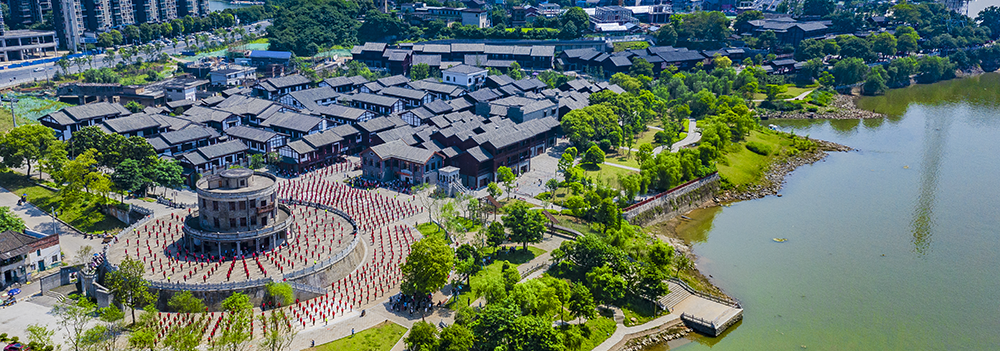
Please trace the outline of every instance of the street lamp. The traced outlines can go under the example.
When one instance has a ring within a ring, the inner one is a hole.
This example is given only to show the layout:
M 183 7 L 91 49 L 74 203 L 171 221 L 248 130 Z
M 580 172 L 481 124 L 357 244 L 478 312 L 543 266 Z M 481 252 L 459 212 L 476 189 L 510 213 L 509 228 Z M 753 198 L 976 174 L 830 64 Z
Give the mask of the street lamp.
M 15 113 L 14 108 L 15 110 L 15 105 L 19 100 L 18 98 L 11 93 L 10 92 L 7 96 L 2 99 L 2 101 L 8 101 L 10 102 L 10 106 L 13 123 L 13 125 L 16 129 L 17 126 Z

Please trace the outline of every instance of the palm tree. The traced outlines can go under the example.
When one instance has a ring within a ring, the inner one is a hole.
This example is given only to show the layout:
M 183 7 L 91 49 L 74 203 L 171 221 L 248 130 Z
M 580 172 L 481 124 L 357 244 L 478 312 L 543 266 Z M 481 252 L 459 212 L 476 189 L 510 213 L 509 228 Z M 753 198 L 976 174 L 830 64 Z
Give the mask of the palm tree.
M 65 56 L 56 62 L 56 63 L 63 71 L 64 75 L 68 75 L 68 69 L 71 64 L 69 60 Z
M 125 64 L 129 64 L 131 61 L 132 56 L 133 58 L 133 48 L 131 47 L 123 47 L 122 49 L 121 47 L 119 54 L 121 58 Z
M 77 57 L 72 59 L 73 63 L 78 67 L 78 72 L 76 73 L 82 73 L 83 69 L 83 66 L 87 64 L 87 59 L 84 57 Z
M 95 55 L 86 55 L 88 56 L 84 56 L 87 61 L 88 66 L 92 69 L 93 69 L 93 63 L 96 59 Z

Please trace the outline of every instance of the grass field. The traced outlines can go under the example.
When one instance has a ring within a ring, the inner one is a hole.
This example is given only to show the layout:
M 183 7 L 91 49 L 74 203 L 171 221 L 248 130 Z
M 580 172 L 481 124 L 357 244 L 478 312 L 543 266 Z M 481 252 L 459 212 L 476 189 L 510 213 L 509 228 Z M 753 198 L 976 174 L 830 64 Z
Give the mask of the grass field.
M 591 233 L 595 234 L 599 234 L 599 232 L 590 227 L 590 222 L 580 218 L 573 216 L 559 214 L 552 216 L 559 221 L 558 225 L 572 229 L 584 234 Z
M 353 335 L 311 348 L 305 349 L 311 351 L 368 351 L 372 350 L 387 351 L 392 349 L 402 336 L 406 333 L 407 329 L 401 325 L 386 321 L 376 326 L 359 332 Z
M 518 29 L 523 33 L 534 31 L 555 32 L 559 30 L 551 28 L 542 28 L 526 27 L 522 27 Z M 508 32 L 513 32 L 519 28 L 506 28 L 507 33 Z
M 613 43 L 614 48 L 614 52 L 618 52 L 623 51 L 635 49 L 645 49 L 650 46 L 649 42 L 645 41 L 631 41 L 627 42 L 617 42 Z
M 784 153 L 792 144 L 791 140 L 769 131 L 753 131 L 746 141 L 754 141 L 762 143 L 770 147 L 773 153 L 764 157 L 745 148 L 743 143 L 732 145 L 725 153 L 724 157 L 727 162 L 719 162 L 717 166 L 719 173 L 738 189 L 747 185 L 760 181 L 768 166 Z
M 600 317 L 588 321 L 581 325 L 577 324 L 565 325 L 561 326 L 556 329 L 557 333 L 562 334 L 564 340 L 567 333 L 577 332 L 583 337 L 583 341 L 577 350 L 591 350 L 605 341 L 609 336 L 615 332 L 616 328 L 616 324 L 613 319 L 605 317 Z
M 107 216 L 100 211 L 96 195 L 83 195 L 90 198 L 81 202 L 77 202 L 72 206 L 60 211 L 58 217 L 79 230 L 90 233 L 109 231 L 113 232 L 123 229 L 126 225 L 113 217 Z M 59 207 L 64 201 L 60 194 L 33 184 L 23 175 L 9 171 L 0 173 L 0 186 L 15 194 L 27 194 L 29 202 L 43 210 L 49 211 L 53 208 L 59 209 Z
M 617 167 L 601 164 L 603 165 L 586 165 L 582 167 L 584 170 L 585 176 L 590 177 L 596 181 L 599 181 L 612 187 L 617 188 L 618 186 L 618 175 L 637 173 L 633 171 Z
M 654 146 L 659 145 L 654 142 L 655 133 L 659 131 L 654 129 L 649 129 L 639 134 L 635 143 L 634 144 L 633 148 L 638 149 L 638 146 L 642 144 L 650 144 Z
M 640 166 L 634 157 L 636 153 L 632 152 L 630 157 L 628 150 L 620 149 L 615 152 L 610 153 L 606 155 L 605 162 L 612 163 L 622 165 L 635 168 L 639 168 Z
M 786 84 L 787 91 L 777 97 L 780 99 L 784 99 L 793 98 L 805 92 L 815 90 L 817 86 L 799 87 L 795 86 L 795 84 Z M 753 99 L 758 100 L 762 100 L 766 99 L 766 94 L 762 93 L 755 93 Z

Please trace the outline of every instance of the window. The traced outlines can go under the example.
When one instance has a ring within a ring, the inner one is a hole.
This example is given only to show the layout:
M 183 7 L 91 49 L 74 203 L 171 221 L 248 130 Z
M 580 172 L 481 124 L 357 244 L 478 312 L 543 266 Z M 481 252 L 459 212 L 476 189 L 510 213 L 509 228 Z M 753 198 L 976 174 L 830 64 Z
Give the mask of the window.
M 256 200 L 251 200 L 249 201 L 250 203 L 250 208 L 256 208 Z
M 213 201 L 213 210 L 218 211 L 218 201 Z
M 52 263 L 54 264 L 58 262 L 58 255 L 53 255 L 51 259 Z
M 240 226 L 244 227 L 247 226 L 247 219 L 245 218 L 240 218 Z
M 266 207 L 267 205 L 267 200 L 261 200 L 261 202 L 260 206 L 262 207 Z
M 236 226 L 236 219 L 234 218 L 230 218 L 229 221 L 230 228 L 235 228 Z
M 257 224 L 257 217 L 253 216 L 254 217 L 250 217 L 250 223 L 252 226 L 256 226 Z
M 201 203 L 201 207 L 207 207 L 207 200 L 203 199 L 202 199 Z
M 267 224 L 267 217 L 265 216 L 263 217 L 261 217 L 261 224 L 262 226 L 266 226 Z
M 216 228 L 220 227 L 220 223 L 218 218 L 216 217 L 214 218 L 213 219 L 213 223 Z
M 229 210 L 231 211 L 236 210 L 236 203 L 234 202 L 229 202 Z
M 246 202 L 244 201 L 240 201 L 239 204 L 239 209 L 241 210 L 245 210 L 246 208 Z

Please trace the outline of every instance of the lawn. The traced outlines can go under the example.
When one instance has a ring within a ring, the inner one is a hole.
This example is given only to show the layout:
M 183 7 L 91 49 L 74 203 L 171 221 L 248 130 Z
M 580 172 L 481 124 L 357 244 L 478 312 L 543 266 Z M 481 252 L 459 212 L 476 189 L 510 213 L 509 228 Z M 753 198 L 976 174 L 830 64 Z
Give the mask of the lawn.
M 4 103 L 4 107 L 8 108 L 0 108 L 0 132 L 6 132 L 14 128 L 13 120 L 11 117 L 9 106 L 9 103 Z M 17 124 L 22 125 L 32 123 L 37 123 L 37 122 L 27 119 L 19 115 L 17 119 Z
M 549 28 L 524 27 L 523 27 L 519 29 L 522 33 L 526 33 L 534 31 L 554 32 L 558 31 L 557 29 Z M 516 28 L 506 28 L 507 33 L 508 32 L 513 32 L 518 29 Z
M 650 128 L 650 129 L 640 133 L 633 147 L 634 149 L 638 149 L 638 146 L 642 144 L 650 144 L 656 147 L 655 138 L 655 133 L 660 131 L 655 129 Z
M 787 90 L 786 92 L 779 95 L 778 96 L 779 99 L 788 99 L 796 97 L 805 92 L 814 90 L 818 87 L 816 86 L 798 87 L 793 84 L 786 84 L 785 86 Z M 754 94 L 753 100 L 762 100 L 766 99 L 766 94 L 759 92 Z
M 596 181 L 600 181 L 609 186 L 616 188 L 618 187 L 618 176 L 637 172 L 617 167 L 601 164 L 603 165 L 584 165 L 583 168 L 585 172 L 585 176 L 590 177 Z
M 625 317 L 623 324 L 627 326 L 641 325 L 666 314 L 666 311 L 657 309 L 653 304 L 646 300 L 630 294 L 621 308 Z M 635 323 L 630 320 L 633 318 L 637 319 Z
M 446 235 L 443 229 L 440 228 L 437 224 L 431 223 L 422 223 L 416 226 L 418 230 L 424 237 L 437 236 L 442 238 L 446 238 Z
M 630 157 L 628 150 L 621 149 L 620 150 L 612 152 L 606 155 L 605 162 L 612 163 L 635 168 L 639 168 L 640 166 L 634 157 L 636 152 L 632 152 Z
M 393 347 L 406 332 L 407 328 L 395 323 L 387 321 L 373 327 L 359 332 L 354 335 L 335 340 L 331 342 L 314 347 L 305 349 L 311 351 L 365 351 L 374 350 L 387 351 L 392 349 Z
M 768 166 L 784 154 L 786 149 L 792 145 L 792 140 L 769 131 L 753 131 L 746 141 L 754 141 L 762 143 L 770 147 L 772 151 L 772 155 L 764 156 L 752 152 L 744 147 L 744 143 L 734 144 L 727 149 L 724 156 L 726 162 L 718 162 L 717 167 L 720 174 L 738 189 L 747 185 L 759 182 L 766 171 Z
M 122 230 L 126 225 L 115 218 L 104 214 L 100 211 L 97 202 L 97 195 L 84 195 L 84 197 L 91 197 L 81 202 L 77 202 L 72 206 L 60 211 L 58 217 L 79 230 L 90 233 Z M 23 175 L 9 171 L 0 173 L 0 186 L 15 194 L 27 194 L 29 202 L 47 212 L 54 208 L 58 209 L 64 201 L 61 195 L 42 187 L 34 185 Z
M 582 325 L 578 324 L 565 325 L 561 326 L 556 329 L 557 333 L 563 334 L 561 338 L 565 340 L 566 335 L 572 331 L 576 331 L 583 337 L 583 341 L 577 350 L 591 350 L 605 341 L 609 336 L 615 332 L 617 326 L 613 319 L 605 317 L 600 317 L 588 321 Z
M 575 230 L 582 233 L 586 234 L 588 233 L 599 234 L 599 232 L 592 229 L 589 221 L 574 216 L 560 214 L 552 216 L 560 222 L 557 225 Z

